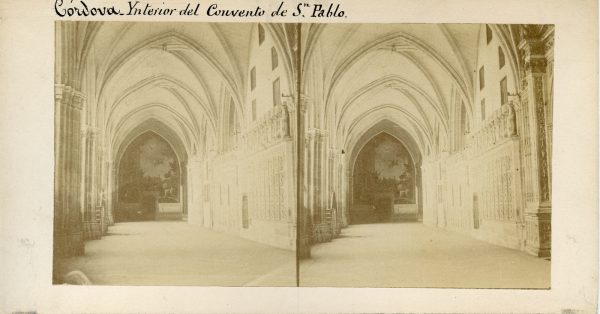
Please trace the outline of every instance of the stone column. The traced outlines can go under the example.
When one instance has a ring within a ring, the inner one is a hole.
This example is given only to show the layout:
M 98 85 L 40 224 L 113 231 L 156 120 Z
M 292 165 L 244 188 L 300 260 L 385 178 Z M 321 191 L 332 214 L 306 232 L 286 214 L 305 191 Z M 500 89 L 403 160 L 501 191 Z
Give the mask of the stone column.
M 527 111 L 527 118 L 528 130 L 523 131 L 528 132 L 530 155 L 530 167 L 523 169 L 530 172 L 530 178 L 531 197 L 527 197 L 525 212 L 526 234 L 526 250 L 532 254 L 539 256 L 550 256 L 550 237 L 551 201 L 549 175 L 549 167 L 547 147 L 545 107 L 546 60 L 542 36 L 546 26 L 538 25 L 528 25 L 522 27 L 522 39 L 519 46 L 523 59 L 523 68 L 524 72 L 521 84 L 521 98 L 523 109 Z
M 89 239 L 88 235 L 86 231 L 85 222 L 86 212 L 87 194 L 86 189 L 89 189 L 89 184 L 87 183 L 88 177 L 87 173 L 88 173 L 87 169 L 89 166 L 87 165 L 88 159 L 88 152 L 87 145 L 88 141 L 87 130 L 85 127 L 80 130 L 80 137 L 81 141 L 80 146 L 82 147 L 80 157 L 80 161 L 81 165 L 82 173 L 80 180 L 80 196 L 81 212 L 84 218 L 84 239 Z
M 113 162 L 112 160 L 107 160 L 105 165 L 106 173 L 106 187 L 105 194 L 106 200 L 105 205 L 105 209 L 107 217 L 107 222 L 108 226 L 114 225 L 114 207 L 113 197 L 115 188 L 114 183 L 115 185 L 116 180 Z
M 81 173 L 81 212 L 83 219 L 83 232 L 84 240 L 88 240 L 93 238 L 92 234 L 91 219 L 91 205 L 90 198 L 92 189 L 91 182 L 91 166 L 92 168 L 90 157 L 91 153 L 90 136 L 87 127 L 83 127 L 80 132 L 81 140 L 81 155 L 80 159 L 82 172 Z
M 337 183 L 334 179 L 336 154 L 335 149 L 326 145 L 328 149 L 324 150 L 327 154 L 323 157 L 326 162 L 326 167 L 324 179 L 324 189 L 326 194 L 324 198 L 324 207 L 329 209 L 331 212 L 332 221 L 331 223 L 332 233 L 337 236 L 337 231 L 336 233 L 338 223 L 337 214 L 337 204 L 334 204 L 334 197 L 337 201 Z
M 343 185 L 345 181 L 344 189 L 345 193 L 345 204 L 343 214 L 343 222 L 345 226 L 349 225 L 352 221 L 351 222 L 350 212 L 354 204 L 354 190 L 353 170 L 353 165 L 350 165 L 350 152 L 345 152 L 342 157 L 343 167 L 343 175 L 345 180 L 343 180 Z
M 187 164 L 188 174 L 187 178 L 188 192 L 188 204 L 187 202 L 188 210 L 187 208 L 188 221 L 191 223 L 203 225 L 203 219 L 202 208 L 203 186 L 201 181 L 202 161 L 198 158 L 194 158 L 189 160 Z
M 322 186 L 324 178 L 323 173 L 323 166 L 324 156 L 323 152 L 324 140 L 324 136 L 325 132 L 319 129 L 311 129 L 309 132 L 309 137 L 312 141 L 308 144 L 312 151 L 311 158 L 311 167 L 309 171 L 309 176 L 313 179 L 309 181 L 309 190 L 310 196 L 309 205 L 312 213 L 313 231 L 313 242 L 320 242 L 329 241 L 331 238 L 331 229 L 329 223 L 325 214 L 327 209 L 323 204 L 323 200 L 328 198 L 323 193 L 328 191 L 323 191 Z
M 342 181 L 341 174 L 342 176 L 341 168 L 342 156 L 340 152 L 341 151 L 334 147 L 330 147 L 328 153 L 328 177 L 326 185 L 328 193 L 327 202 L 327 207 L 331 209 L 332 219 L 332 230 L 333 236 L 338 236 L 342 227 L 342 192 L 341 181 Z
M 305 147 L 306 143 L 305 130 L 305 116 L 308 99 L 301 96 L 299 98 L 297 114 L 297 132 L 298 144 L 297 155 L 298 157 L 297 166 L 299 170 L 297 173 L 297 207 L 298 215 L 297 226 L 298 230 L 297 249 L 297 257 L 300 259 L 310 258 L 311 255 L 310 248 L 312 233 L 312 224 L 309 210 L 304 203 L 304 194 L 305 184 L 304 175 L 305 163 L 307 162 L 305 159 Z
M 546 134 L 548 158 L 548 165 L 553 165 L 552 164 L 553 124 L 553 94 L 554 62 L 554 27 L 550 25 L 544 34 L 545 56 L 547 60 L 546 84 L 545 88 L 546 92 L 545 105 L 546 129 Z M 549 168 L 549 182 L 552 182 L 552 169 L 551 166 Z M 552 184 L 549 184 L 550 195 L 552 195 Z
M 55 197 L 54 220 L 54 256 L 61 257 L 83 254 L 84 250 L 82 228 L 81 201 L 81 167 L 80 158 L 81 150 L 80 128 L 81 114 L 84 99 L 81 93 L 68 86 L 57 84 L 55 88 L 55 113 L 56 119 L 55 140 L 56 144 L 55 159 Z
M 99 179 L 99 167 L 97 153 L 97 137 L 98 129 L 91 127 L 87 127 L 82 132 L 82 136 L 86 136 L 86 141 L 81 142 L 86 144 L 83 146 L 85 153 L 81 155 L 85 158 L 80 162 L 84 166 L 82 175 L 85 186 L 82 190 L 86 193 L 83 197 L 84 201 L 82 210 L 84 222 L 84 233 L 85 239 L 99 239 L 102 233 L 102 227 L 101 222 L 98 218 L 101 214 L 97 205 L 97 199 Z
M 314 195 L 314 163 L 315 157 L 314 155 L 315 151 L 314 147 L 315 139 L 315 134 L 311 131 L 306 132 L 305 147 L 305 154 L 306 158 L 305 163 L 306 185 L 305 183 L 306 191 L 305 190 L 306 198 L 306 203 L 304 204 L 307 208 L 309 215 L 310 221 L 314 223 L 315 215 L 313 211 Z
M 338 156 L 338 164 L 336 172 L 336 175 L 338 183 L 338 193 L 337 197 L 338 203 L 338 220 L 340 223 L 340 229 L 348 226 L 348 221 L 346 213 L 348 210 L 348 204 L 347 197 L 345 196 L 349 189 L 344 185 L 350 182 L 346 180 L 345 175 L 346 171 L 345 170 L 345 153 L 342 153 L 343 149 Z
M 415 200 L 417 203 L 417 219 L 419 222 L 423 222 L 423 194 L 422 175 L 421 164 L 420 166 L 421 161 L 419 161 L 419 164 L 415 165 L 415 186 L 416 184 L 415 190 L 416 194 L 415 196 Z
M 323 198 L 322 192 L 323 170 L 323 151 L 324 135 L 323 131 L 319 130 L 315 130 L 315 154 L 314 181 L 314 190 L 313 207 L 319 218 L 319 222 L 324 222 L 323 220 L 324 210 L 322 202 Z
M 97 136 L 97 151 L 96 155 L 97 173 L 97 181 L 98 179 L 96 190 L 97 197 L 96 200 L 97 207 L 99 208 L 101 220 L 100 221 L 101 232 L 100 236 L 107 234 L 109 223 L 110 225 L 109 216 L 107 210 L 107 198 L 106 193 L 108 184 L 106 178 L 106 164 L 104 158 L 106 152 L 102 141 L 102 137 L 100 131 Z
M 89 128 L 90 145 L 91 187 L 90 204 L 92 215 L 92 233 L 93 239 L 99 239 L 102 234 L 102 216 L 101 209 L 98 204 L 101 165 L 99 161 L 98 129 L 94 128 Z
M 190 182 L 190 168 L 187 160 L 180 160 L 180 169 L 179 194 L 179 200 L 181 211 L 181 220 L 188 221 L 188 215 L 189 211 L 188 207 L 190 203 L 190 199 L 191 195 L 190 190 L 191 187 Z M 157 215 L 158 213 L 158 207 L 157 209 Z

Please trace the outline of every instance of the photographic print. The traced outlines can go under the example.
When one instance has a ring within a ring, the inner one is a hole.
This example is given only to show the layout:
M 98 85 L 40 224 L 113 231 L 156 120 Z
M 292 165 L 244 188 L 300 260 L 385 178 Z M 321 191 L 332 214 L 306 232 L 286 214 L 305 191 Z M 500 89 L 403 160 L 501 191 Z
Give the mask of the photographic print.
M 598 1 L 525 0 L 453 1 L 425 0 L 330 1 L 142 0 L 6 1 L 0 1 L 1 151 L 3 208 L 0 212 L 0 313 L 596 313 L 598 294 Z
M 282 24 L 214 23 L 56 22 L 55 147 L 54 283 L 124 285 L 292 286 L 296 285 L 295 139 L 295 103 L 290 95 L 295 88 L 292 32 Z
M 300 161 L 304 174 L 302 197 L 305 203 L 298 222 L 301 227 L 299 286 L 503 288 L 550 288 L 553 72 L 554 26 L 550 25 L 443 24 L 303 24 L 302 105 L 306 109 L 305 152 Z
M 255 285 L 379 287 L 550 288 L 553 41 L 554 25 L 436 24 L 264 24 L 57 22 L 57 59 L 56 84 L 56 148 L 55 281 L 107 284 Z M 299 99 L 291 91 L 302 90 Z

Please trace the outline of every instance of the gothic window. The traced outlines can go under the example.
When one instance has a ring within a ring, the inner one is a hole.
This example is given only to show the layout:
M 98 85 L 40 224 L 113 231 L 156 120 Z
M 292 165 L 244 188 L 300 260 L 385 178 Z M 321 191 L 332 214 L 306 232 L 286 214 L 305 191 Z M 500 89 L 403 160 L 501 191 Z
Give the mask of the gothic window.
M 482 121 L 485 120 L 486 115 L 485 108 L 486 110 L 485 105 L 486 107 L 485 103 L 485 99 L 482 99 L 481 102 L 481 119 Z
M 507 80 L 506 75 L 501 81 L 500 83 L 501 99 L 501 105 L 507 104 L 508 102 L 507 82 Z
M 251 90 L 253 91 L 255 89 L 256 85 L 256 69 L 254 66 L 251 70 L 250 76 L 251 84 Z
M 256 99 L 252 100 L 252 120 L 253 122 L 256 121 L 257 111 L 256 104 L 256 100 L 254 100 Z
M 502 69 L 505 64 L 505 56 L 501 47 L 498 47 L 499 63 L 499 68 Z
M 258 24 L 258 35 L 259 45 L 260 45 L 264 42 L 265 38 L 265 32 L 263 26 L 260 24 Z
M 280 88 L 280 80 L 278 77 L 273 83 L 273 105 L 276 106 L 280 105 L 281 98 L 280 93 L 281 95 Z
M 276 69 L 278 65 L 278 55 L 276 50 L 275 47 L 273 47 L 271 48 L 272 70 Z
M 492 38 L 492 31 L 490 27 L 488 26 L 490 25 L 486 25 L 486 34 L 487 44 L 489 44 L 491 42 Z
M 479 71 L 479 84 L 480 90 L 484 88 L 485 84 L 484 72 L 484 66 L 482 66 Z

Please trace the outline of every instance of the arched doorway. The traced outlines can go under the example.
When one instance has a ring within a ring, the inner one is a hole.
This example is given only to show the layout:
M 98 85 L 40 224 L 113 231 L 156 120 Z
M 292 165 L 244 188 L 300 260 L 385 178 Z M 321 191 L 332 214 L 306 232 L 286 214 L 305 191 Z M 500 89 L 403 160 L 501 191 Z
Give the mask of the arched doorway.
M 385 222 L 403 220 L 417 220 L 419 214 L 418 201 L 418 178 L 419 172 L 415 166 L 414 158 L 400 140 L 386 132 L 382 132 L 369 139 L 359 151 L 354 162 L 352 171 L 351 202 L 349 213 L 349 224 Z
M 164 219 L 181 219 L 183 211 L 182 206 L 182 170 L 180 160 L 170 144 L 164 138 L 153 132 L 149 131 L 140 135 L 129 144 L 119 160 L 117 179 L 117 206 L 114 214 L 116 222 Z

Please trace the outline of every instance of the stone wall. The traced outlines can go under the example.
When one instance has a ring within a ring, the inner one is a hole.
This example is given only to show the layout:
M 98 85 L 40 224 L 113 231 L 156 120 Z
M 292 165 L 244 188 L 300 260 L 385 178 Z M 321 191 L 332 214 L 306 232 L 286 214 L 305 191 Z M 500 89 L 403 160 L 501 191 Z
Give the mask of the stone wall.
M 521 162 L 519 150 L 519 141 L 514 124 L 515 112 L 509 104 L 494 112 L 482 128 L 470 137 L 465 150 L 434 160 L 425 160 L 423 167 L 424 223 L 464 233 L 489 242 L 517 249 L 524 249 L 523 227 L 524 229 L 523 206 L 521 194 Z
M 293 152 L 294 146 L 290 134 L 289 109 L 283 105 L 271 109 L 252 129 L 241 136 L 241 142 L 237 148 L 228 153 L 216 155 L 206 163 L 205 189 L 207 193 L 204 198 L 203 208 L 204 214 L 204 225 L 215 229 L 232 233 L 259 242 L 287 249 L 294 249 L 296 236 L 295 183 L 295 172 Z

